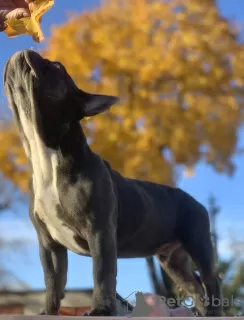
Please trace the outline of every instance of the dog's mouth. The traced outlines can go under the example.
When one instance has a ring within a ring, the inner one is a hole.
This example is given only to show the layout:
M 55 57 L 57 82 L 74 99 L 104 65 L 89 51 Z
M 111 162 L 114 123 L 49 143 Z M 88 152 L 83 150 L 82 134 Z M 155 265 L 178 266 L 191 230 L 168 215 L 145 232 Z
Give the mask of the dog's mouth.
M 51 98 L 52 100 L 59 101 L 63 98 L 67 90 L 66 86 L 63 80 L 64 80 L 66 76 L 64 67 L 59 62 L 51 61 L 44 58 L 36 52 L 32 50 L 23 50 L 25 51 L 18 52 L 9 59 L 5 67 L 4 74 L 4 83 L 15 83 L 15 81 L 25 81 L 28 83 L 33 83 L 34 88 L 39 88 L 41 84 L 44 91 L 46 96 Z
M 25 51 L 18 52 L 13 56 L 9 59 L 5 66 L 4 73 L 4 82 L 5 82 L 8 76 L 10 70 L 12 70 L 12 74 L 17 72 L 18 70 L 22 73 L 30 72 L 37 80 L 41 80 L 45 74 L 44 75 L 44 70 L 45 70 L 50 67 L 51 62 L 49 60 L 45 59 L 42 57 L 36 52 L 32 50 L 23 50 Z
M 24 50 L 23 53 L 26 61 L 34 75 L 37 79 L 41 80 L 41 78 L 46 76 L 47 73 L 50 73 L 56 69 L 58 69 L 64 71 L 64 68 L 59 62 L 51 61 L 40 56 L 37 52 L 30 50 Z

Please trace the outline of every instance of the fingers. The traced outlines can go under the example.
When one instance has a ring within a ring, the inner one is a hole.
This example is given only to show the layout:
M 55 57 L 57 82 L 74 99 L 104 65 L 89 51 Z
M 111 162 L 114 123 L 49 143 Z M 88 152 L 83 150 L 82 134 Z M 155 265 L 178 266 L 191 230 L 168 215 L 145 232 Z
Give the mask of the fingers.
M 5 26 L 4 23 L 6 19 L 6 17 L 10 11 L 11 10 L 6 10 L 7 9 L 3 10 L 0 10 L 0 32 L 4 31 L 5 30 Z
M 143 294 L 146 304 L 152 308 L 152 309 L 148 315 L 144 315 L 142 316 L 155 317 L 194 317 L 194 315 L 191 310 L 186 307 L 177 307 L 174 309 L 169 308 L 166 303 L 166 302 L 160 299 L 155 295 L 154 295 L 147 293 Z
M 177 307 L 179 308 L 171 309 L 170 312 L 170 316 L 173 317 L 194 317 L 194 315 L 191 310 L 185 307 Z
M 5 29 L 4 24 L 0 24 L 0 32 L 3 32 Z
M 6 16 L 6 19 L 20 19 L 25 17 L 29 17 L 30 15 L 30 13 L 28 9 L 19 8 L 15 9 L 11 11 L 10 10 Z
M 0 32 L 4 31 L 6 27 L 5 26 L 4 24 L 5 20 L 12 19 L 19 19 L 30 16 L 30 12 L 28 8 L 28 5 L 35 0 L 15 0 L 16 2 L 13 1 L 12 6 L 12 7 L 7 8 L 0 10 Z M 11 8 L 13 7 L 16 6 L 16 8 L 15 9 Z
M 147 305 L 152 307 L 152 309 L 149 315 L 147 316 L 152 317 L 170 317 L 170 311 L 168 307 L 165 302 L 161 300 L 155 295 L 153 295 L 149 293 L 144 293 L 146 294 L 143 294 L 145 301 Z

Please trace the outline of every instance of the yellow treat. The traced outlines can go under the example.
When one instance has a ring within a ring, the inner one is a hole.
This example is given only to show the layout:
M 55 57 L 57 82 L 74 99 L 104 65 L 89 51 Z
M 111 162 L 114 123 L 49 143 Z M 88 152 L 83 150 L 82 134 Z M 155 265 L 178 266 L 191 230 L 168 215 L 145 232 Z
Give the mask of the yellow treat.
M 21 34 L 30 34 L 32 37 L 34 41 L 39 42 L 43 40 L 44 38 L 42 31 L 40 27 L 40 20 L 42 15 L 49 9 L 53 6 L 54 2 L 54 0 L 35 0 L 34 2 L 29 5 L 31 15 L 32 16 L 19 19 L 12 19 L 6 20 L 5 25 L 6 26 L 5 33 L 6 33 L 8 37 L 14 37 Z

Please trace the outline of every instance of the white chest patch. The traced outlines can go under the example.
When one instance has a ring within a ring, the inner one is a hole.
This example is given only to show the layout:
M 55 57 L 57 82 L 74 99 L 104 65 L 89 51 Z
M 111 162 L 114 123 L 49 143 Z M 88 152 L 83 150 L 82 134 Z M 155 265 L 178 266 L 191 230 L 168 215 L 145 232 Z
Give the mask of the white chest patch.
M 74 238 L 79 235 L 58 217 L 58 207 L 61 205 L 57 186 L 57 178 L 58 156 L 53 150 L 46 147 L 41 140 L 33 125 L 26 117 L 23 111 L 19 107 L 19 115 L 24 133 L 28 141 L 24 145 L 25 150 L 32 163 L 33 176 L 32 177 L 33 181 L 34 201 L 34 211 L 46 226 L 52 238 L 68 249 L 76 253 L 83 254 L 81 253 L 87 254 Z

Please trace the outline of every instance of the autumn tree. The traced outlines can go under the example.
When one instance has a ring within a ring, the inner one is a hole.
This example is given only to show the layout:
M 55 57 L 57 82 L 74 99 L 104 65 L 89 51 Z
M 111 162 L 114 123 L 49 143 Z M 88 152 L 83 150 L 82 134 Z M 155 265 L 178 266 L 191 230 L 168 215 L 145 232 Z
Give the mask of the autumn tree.
M 201 160 L 205 160 L 219 172 L 232 173 L 234 168 L 232 158 L 236 150 L 237 133 L 243 118 L 243 107 L 244 56 L 243 45 L 238 42 L 238 32 L 229 22 L 222 18 L 212 0 L 175 0 L 169 1 L 125 0 L 102 1 L 102 5 L 95 10 L 71 17 L 64 25 L 54 27 L 44 54 L 51 59 L 62 61 L 79 87 L 87 91 L 118 95 L 121 101 L 108 112 L 84 121 L 84 126 L 93 150 L 111 162 L 112 166 L 127 176 L 171 184 L 175 184 L 178 165 L 192 167 Z M 3 144 L 2 161 L 4 173 L 26 190 L 26 160 L 15 131 L 9 130 L 0 137 Z
M 85 127 L 91 142 L 92 149 L 111 162 L 112 166 L 127 176 L 171 184 L 175 183 L 175 165 L 193 166 L 201 160 L 205 160 L 219 172 L 233 173 L 232 157 L 236 150 L 237 131 L 242 120 L 243 105 L 244 57 L 243 47 L 237 40 L 237 31 L 221 17 L 212 0 L 185 0 L 159 1 L 135 0 L 103 1 L 103 5 L 91 12 L 86 12 L 70 18 L 64 25 L 53 27 L 45 53 L 48 58 L 62 62 L 80 87 L 88 91 L 120 96 L 120 103 L 104 114 L 86 120 Z
M 226 316 L 231 316 L 244 315 L 244 290 L 243 292 L 244 284 L 244 272 L 243 251 L 244 245 L 243 240 L 239 240 L 234 237 L 229 236 L 229 248 L 231 252 L 231 257 L 228 259 L 222 260 L 224 259 L 219 258 L 217 267 L 218 273 L 221 279 L 222 285 L 223 307 L 224 312 Z M 218 248 L 216 248 L 216 252 L 218 256 Z M 217 239 L 216 243 L 218 243 L 218 237 L 215 238 Z
M 2 173 L 6 179 L 10 179 L 20 190 L 26 192 L 28 189 L 28 170 L 27 161 L 16 127 L 11 121 L 6 121 L 1 124 L 0 131 L 0 169 Z M 11 198 L 9 204 L 11 203 Z

